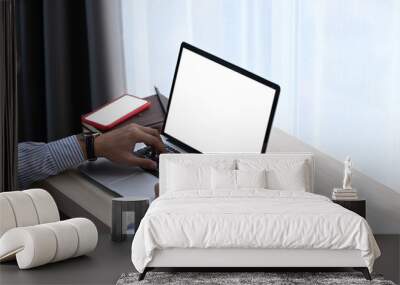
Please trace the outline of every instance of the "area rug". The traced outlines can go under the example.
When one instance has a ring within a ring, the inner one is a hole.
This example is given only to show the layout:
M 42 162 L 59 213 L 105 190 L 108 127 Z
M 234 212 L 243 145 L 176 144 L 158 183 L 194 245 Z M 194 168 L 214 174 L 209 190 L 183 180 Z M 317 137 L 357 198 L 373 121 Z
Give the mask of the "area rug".
M 132 285 L 141 284 L 139 285 L 154 284 L 160 285 L 169 284 L 174 285 L 195 284 L 232 285 L 261 284 L 272 285 L 313 284 L 344 285 L 357 284 L 396 285 L 392 281 L 384 280 L 381 275 L 372 275 L 373 281 L 366 280 L 361 273 L 357 272 L 275 272 L 186 272 L 148 272 L 144 280 L 138 282 L 138 273 L 132 273 L 122 274 L 116 284 L 119 285 Z

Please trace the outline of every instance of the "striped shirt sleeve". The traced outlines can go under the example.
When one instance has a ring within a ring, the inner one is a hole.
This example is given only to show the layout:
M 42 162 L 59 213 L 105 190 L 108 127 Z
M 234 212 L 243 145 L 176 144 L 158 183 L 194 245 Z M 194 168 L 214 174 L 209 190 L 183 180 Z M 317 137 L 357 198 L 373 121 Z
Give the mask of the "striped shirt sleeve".
M 47 178 L 48 176 L 55 175 L 69 168 L 77 167 L 84 159 L 82 151 L 76 136 L 72 136 L 48 143 L 26 142 L 18 144 L 18 185 L 20 189 L 25 189 L 30 186 L 33 182 Z

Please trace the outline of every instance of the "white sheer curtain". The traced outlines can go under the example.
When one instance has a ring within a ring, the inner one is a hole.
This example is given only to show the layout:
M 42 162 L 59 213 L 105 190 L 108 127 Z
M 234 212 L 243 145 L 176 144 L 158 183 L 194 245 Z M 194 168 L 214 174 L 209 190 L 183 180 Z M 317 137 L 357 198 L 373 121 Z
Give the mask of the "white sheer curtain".
M 282 91 L 275 123 L 276 126 L 340 160 L 351 154 L 357 169 L 400 192 L 400 0 L 358 0 L 315 1 L 267 0 L 263 1 L 229 0 L 166 1 L 160 0 L 122 0 L 123 14 L 124 45 L 128 90 L 139 96 L 146 96 L 152 93 L 153 85 L 157 85 L 164 94 L 168 95 L 181 41 L 186 41 L 271 80 L 281 85 Z

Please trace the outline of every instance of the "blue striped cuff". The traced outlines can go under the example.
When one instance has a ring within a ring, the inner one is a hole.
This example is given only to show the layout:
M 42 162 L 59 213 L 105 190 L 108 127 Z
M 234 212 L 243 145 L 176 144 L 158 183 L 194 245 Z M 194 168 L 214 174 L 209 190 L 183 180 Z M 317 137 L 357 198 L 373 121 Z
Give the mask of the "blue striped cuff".
M 71 136 L 63 139 L 52 142 L 47 144 L 50 152 L 60 172 L 72 167 L 75 167 L 81 163 L 84 159 L 84 158 L 80 145 L 76 136 Z

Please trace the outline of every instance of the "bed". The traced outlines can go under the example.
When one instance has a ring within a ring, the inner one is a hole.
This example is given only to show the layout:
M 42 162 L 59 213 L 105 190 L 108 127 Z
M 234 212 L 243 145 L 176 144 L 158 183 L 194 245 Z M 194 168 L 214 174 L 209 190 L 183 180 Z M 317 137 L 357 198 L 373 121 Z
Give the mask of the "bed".
M 160 196 L 151 204 L 136 233 L 132 245 L 132 261 L 136 269 L 141 273 L 138 279 L 143 279 L 147 271 L 155 268 L 212 267 L 235 268 L 243 272 L 248 268 L 293 267 L 351 267 L 362 271 L 366 278 L 370 280 L 374 261 L 379 256 L 380 252 L 368 223 L 360 216 L 334 203 L 324 196 L 314 194 L 314 161 L 311 153 L 281 153 L 279 154 L 166 154 L 160 156 Z

